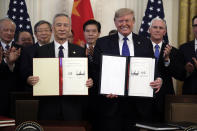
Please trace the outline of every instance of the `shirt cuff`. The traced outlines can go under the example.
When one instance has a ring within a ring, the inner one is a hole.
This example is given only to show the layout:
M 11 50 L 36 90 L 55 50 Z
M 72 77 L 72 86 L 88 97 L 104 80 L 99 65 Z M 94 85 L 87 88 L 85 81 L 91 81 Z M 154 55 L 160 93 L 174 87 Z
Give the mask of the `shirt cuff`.
M 170 65 L 170 59 L 167 60 L 169 61 L 164 61 L 164 66 L 167 67 Z

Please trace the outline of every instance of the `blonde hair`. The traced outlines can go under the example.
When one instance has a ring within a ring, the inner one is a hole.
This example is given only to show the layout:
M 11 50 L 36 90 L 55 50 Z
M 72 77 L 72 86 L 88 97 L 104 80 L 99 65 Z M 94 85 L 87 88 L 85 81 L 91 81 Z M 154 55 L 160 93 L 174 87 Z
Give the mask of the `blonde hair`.
M 120 8 L 122 9 L 118 9 L 115 13 L 114 20 L 115 22 L 115 19 L 120 17 L 123 16 L 130 14 L 134 15 L 133 16 L 133 20 L 135 21 L 134 11 L 132 9 L 126 8 Z

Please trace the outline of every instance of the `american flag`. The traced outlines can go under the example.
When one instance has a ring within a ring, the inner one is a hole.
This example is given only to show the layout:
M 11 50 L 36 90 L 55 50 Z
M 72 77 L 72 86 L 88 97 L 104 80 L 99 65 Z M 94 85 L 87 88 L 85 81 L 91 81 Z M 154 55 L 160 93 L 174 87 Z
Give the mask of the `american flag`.
M 144 37 L 150 38 L 150 35 L 148 31 L 151 21 L 153 18 L 158 17 L 162 19 L 164 19 L 165 15 L 164 14 L 163 4 L 162 0 L 148 0 L 147 9 L 146 7 L 145 16 L 143 18 L 140 29 L 139 30 L 139 35 L 146 36 Z M 166 32 L 166 35 L 164 37 L 164 41 L 168 43 L 168 37 Z
M 26 5 L 25 0 L 10 0 L 9 9 L 7 13 L 8 17 L 14 21 L 16 25 L 16 33 L 17 33 L 21 31 L 27 31 L 31 33 L 32 35 L 32 30 L 30 18 L 28 14 Z

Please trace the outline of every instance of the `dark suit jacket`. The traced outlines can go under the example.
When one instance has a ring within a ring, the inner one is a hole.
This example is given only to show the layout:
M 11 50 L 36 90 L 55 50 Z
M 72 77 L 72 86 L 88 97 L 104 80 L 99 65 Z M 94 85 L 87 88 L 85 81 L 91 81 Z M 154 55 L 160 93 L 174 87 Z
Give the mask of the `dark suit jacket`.
M 128 125 L 124 126 L 124 123 L 121 128 L 121 124 L 124 120 L 125 123 L 128 122 L 127 119 L 132 119 L 134 123 L 135 122 L 140 119 L 144 120 L 148 118 L 147 114 L 152 114 L 150 113 L 142 113 L 149 111 L 148 107 L 152 108 L 148 104 L 147 108 L 145 108 L 144 107 L 146 107 L 146 103 L 149 104 L 149 102 L 142 98 L 143 99 L 129 98 L 121 98 L 121 97 L 113 99 L 109 99 L 104 96 L 99 96 L 95 101 L 94 105 L 97 111 L 98 116 L 95 116 L 98 118 L 98 122 L 94 122 L 96 123 L 100 123 L 101 125 L 96 127 L 96 128 L 100 128 L 99 130 L 122 130 L 122 127 L 126 127 L 132 124 L 133 123 L 128 123 Z M 120 56 L 119 45 L 119 41 L 118 34 L 114 34 L 116 35 L 106 36 L 98 39 L 95 46 L 93 59 L 95 75 L 94 82 L 93 92 L 98 95 L 99 89 L 99 84 L 101 59 L 100 59 L 102 54 L 107 54 L 111 55 Z M 134 55 L 134 56 L 139 57 L 154 57 L 154 54 L 152 50 L 152 43 L 147 39 L 139 36 L 133 33 Z M 141 108 L 141 103 L 145 106 Z M 122 117 L 124 117 L 123 121 L 122 122 Z
M 172 94 L 176 93 L 174 91 L 173 85 L 172 78 L 173 77 L 180 80 L 182 79 L 183 71 L 183 59 L 181 53 L 175 48 L 173 46 L 170 55 L 170 65 L 166 67 L 164 65 L 164 60 L 163 56 L 164 48 L 166 47 L 167 43 L 163 43 L 161 48 L 159 60 L 158 67 L 158 72 L 163 80 L 163 84 L 161 90 L 160 89 L 159 94 Z
M 0 104 L 1 102 L 0 115 L 2 115 L 9 116 L 10 108 L 10 92 L 17 91 L 21 89 L 21 81 L 19 75 L 18 68 L 19 70 L 19 64 L 18 59 L 15 63 L 15 67 L 13 71 L 10 71 L 10 70 L 7 64 L 3 59 L 2 62 L 0 65 L 0 87 L 1 85 L 0 92 Z M 13 47 L 20 48 L 20 46 L 15 44 L 13 41 L 12 46 Z M 0 46 L 2 46 L 1 44 L 0 42 Z
M 193 73 L 188 76 L 186 76 L 186 72 L 185 70 L 185 75 L 183 76 L 184 80 L 183 89 L 182 91 L 184 91 L 181 93 L 186 94 L 197 94 L 197 70 L 195 69 Z M 181 48 L 179 49 L 182 54 L 183 54 L 184 58 L 184 64 L 185 66 L 188 62 L 192 62 L 190 63 L 194 64 L 192 58 L 193 57 L 197 58 L 196 57 L 195 52 L 195 47 L 194 45 L 195 43 L 194 39 L 193 41 L 188 41 L 190 42 L 185 43 L 179 47 Z
M 111 55 L 120 56 L 119 47 L 119 41 L 118 34 L 115 34 L 115 35 L 103 37 L 97 40 L 96 46 L 95 46 L 94 50 L 94 54 L 93 59 L 94 57 L 93 63 L 94 61 L 94 67 L 96 71 L 95 73 L 97 73 L 97 77 L 98 77 L 94 82 L 97 82 L 99 78 L 99 75 L 97 72 L 100 72 L 101 59 L 100 59 L 102 54 L 107 54 Z M 139 57 L 154 57 L 154 54 L 152 48 L 152 44 L 151 44 L 150 40 L 147 39 L 139 36 L 133 33 L 134 52 L 134 56 Z M 98 89 L 98 82 L 96 88 Z M 95 91 L 98 92 L 98 91 L 99 90 Z
M 43 96 L 45 97 L 40 97 L 39 112 L 39 119 L 44 120 L 81 120 L 85 119 L 85 114 L 87 101 L 85 96 Z M 43 58 L 53 58 L 55 57 L 55 53 L 54 42 L 51 43 L 46 45 L 44 45 L 39 48 L 38 49 L 36 53 L 36 57 Z M 73 44 L 69 43 L 68 44 L 68 57 L 85 57 L 85 49 Z
M 155 93 L 155 103 L 154 114 L 156 118 L 157 121 L 163 121 L 164 119 L 164 113 L 165 95 L 168 94 L 175 94 L 173 86 L 172 76 L 173 77 L 180 80 L 182 76 L 183 70 L 183 59 L 180 53 L 176 48 L 172 47 L 172 49 L 170 55 L 170 65 L 166 67 L 164 64 L 164 60 L 163 55 L 164 50 L 167 44 L 168 43 L 163 43 L 161 48 L 159 60 L 157 65 L 156 63 L 157 69 L 156 73 L 162 78 L 163 82 L 162 86 L 160 90 L 156 95 Z
M 28 77 L 33 75 L 32 69 L 33 67 L 32 68 L 33 62 L 32 64 L 33 58 L 35 55 L 37 48 L 39 48 L 39 46 L 37 42 L 36 44 L 35 44 L 28 46 L 24 47 L 21 53 L 20 64 L 20 73 L 21 77 L 24 82 L 25 89 L 28 90 L 32 90 L 32 87 L 26 83 Z

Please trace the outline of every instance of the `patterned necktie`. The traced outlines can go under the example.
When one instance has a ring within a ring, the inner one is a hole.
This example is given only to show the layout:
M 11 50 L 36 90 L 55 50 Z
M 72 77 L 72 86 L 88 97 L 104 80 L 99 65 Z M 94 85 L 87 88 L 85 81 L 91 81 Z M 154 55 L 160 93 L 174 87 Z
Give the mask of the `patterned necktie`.
M 5 46 L 6 50 L 9 50 L 10 46 L 8 45 Z
M 88 57 L 91 63 L 92 61 L 93 63 L 93 58 L 92 54 L 94 50 L 94 49 L 93 45 L 89 45 L 88 53 Z
M 64 57 L 64 55 L 63 51 L 64 47 L 62 45 L 60 46 L 59 47 L 59 57 Z
M 128 38 L 126 37 L 124 37 L 123 40 L 124 40 L 122 48 L 122 56 L 130 56 L 130 53 L 127 42 Z
M 159 52 L 159 48 L 160 48 L 158 44 L 156 44 L 155 47 L 155 51 L 154 55 L 156 59 L 156 61 L 158 61 L 160 53 Z

